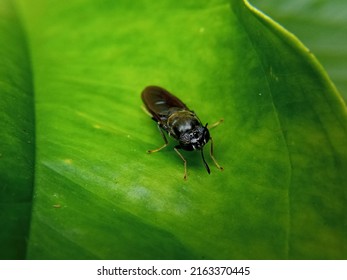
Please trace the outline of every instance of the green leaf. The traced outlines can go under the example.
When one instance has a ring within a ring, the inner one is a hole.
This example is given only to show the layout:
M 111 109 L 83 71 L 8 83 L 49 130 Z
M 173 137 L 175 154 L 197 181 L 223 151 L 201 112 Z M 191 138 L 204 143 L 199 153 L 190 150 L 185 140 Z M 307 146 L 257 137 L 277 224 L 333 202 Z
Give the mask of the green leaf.
M 1 126 L 0 133 L 0 220 L 1 224 L 0 239 L 1 248 L 0 253 L 0 259 L 24 258 L 26 252 L 32 202 L 32 194 L 34 171 L 34 116 L 30 64 L 24 35 L 18 19 L 10 1 L 2 1 L 0 5 L 0 100 L 0 122 Z
M 347 34 L 347 12 L 345 0 L 256 0 L 252 0 L 251 2 L 283 25 L 298 36 L 310 49 L 315 55 L 326 69 L 332 79 L 343 96 L 345 101 L 347 100 L 347 62 L 347 40 L 345 34 Z
M 312 54 L 293 36 L 245 2 L 239 0 L 183 1 L 87 1 L 77 0 L 68 2 L 36 0 L 29 2 L 20 0 L 16 2 L 28 38 L 35 93 L 35 108 L 36 120 L 35 191 L 27 258 L 32 259 L 321 259 L 346 258 L 346 196 L 343 172 L 347 167 L 347 151 L 345 145 L 347 138 L 346 109 L 341 98 L 324 71 Z M 221 173 L 208 158 L 212 172 L 208 176 L 198 153 L 183 152 L 188 162 L 188 181 L 183 181 L 183 162 L 173 150 L 174 143 L 164 150 L 150 155 L 144 151 L 161 146 L 163 142 L 155 124 L 141 109 L 140 93 L 144 87 L 151 84 L 163 86 L 183 100 L 206 124 L 224 118 L 225 122 L 211 131 L 215 146 L 215 156 L 225 170 Z

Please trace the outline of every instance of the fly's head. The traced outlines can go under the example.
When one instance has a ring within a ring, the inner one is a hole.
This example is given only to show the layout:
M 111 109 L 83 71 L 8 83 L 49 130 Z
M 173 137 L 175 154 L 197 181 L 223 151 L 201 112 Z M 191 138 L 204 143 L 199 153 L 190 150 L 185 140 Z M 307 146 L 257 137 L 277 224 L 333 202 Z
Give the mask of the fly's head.
M 179 142 L 182 149 L 190 151 L 195 150 L 201 150 L 204 146 L 210 139 L 210 135 L 206 125 L 204 126 L 196 126 L 192 129 L 181 134 L 179 138 Z

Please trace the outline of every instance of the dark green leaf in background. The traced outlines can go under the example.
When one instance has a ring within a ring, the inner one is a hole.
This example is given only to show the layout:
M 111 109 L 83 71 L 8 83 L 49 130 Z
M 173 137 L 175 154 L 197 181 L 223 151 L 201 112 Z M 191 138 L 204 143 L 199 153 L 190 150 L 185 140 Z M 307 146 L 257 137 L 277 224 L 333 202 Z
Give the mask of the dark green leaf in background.
M 0 127 L 0 222 L 1 226 L 0 237 L 0 259 L 24 258 L 26 253 L 32 202 L 32 193 L 34 173 L 34 110 L 31 67 L 24 34 L 18 17 L 10 1 L 1 1 L 0 8 Z
M 340 91 L 346 102 L 347 98 L 347 36 L 347 12 L 345 0 L 252 0 L 251 3 L 255 5 L 274 19 L 282 24 L 301 39 L 306 46 L 314 53 L 326 69 L 332 80 Z
M 346 112 L 342 99 L 315 58 L 295 37 L 240 0 L 182 1 L 122 1 L 98 1 L 76 0 L 67 2 L 39 0 L 31 1 L 17 0 L 16 5 L 28 39 L 33 75 L 29 70 L 24 72 L 32 78 L 35 92 L 36 142 L 34 201 L 27 258 L 32 259 L 325 259 L 346 258 L 346 197 L 344 172 L 347 168 L 347 153 L 345 145 L 347 139 Z M 188 181 L 183 181 L 183 163 L 171 147 L 149 156 L 145 151 L 163 145 L 155 124 L 141 109 L 140 92 L 149 84 L 161 85 L 177 95 L 206 122 L 212 123 L 223 117 L 226 121 L 211 132 L 215 143 L 215 156 L 225 169 L 223 173 L 213 167 L 211 176 L 206 173 L 198 153 L 183 153 L 188 161 Z M 0 174 L 10 174 L 15 171 L 1 165 Z M 4 20 L 6 26 L 12 26 L 11 20 Z M 21 74 L 13 71 L 14 78 Z

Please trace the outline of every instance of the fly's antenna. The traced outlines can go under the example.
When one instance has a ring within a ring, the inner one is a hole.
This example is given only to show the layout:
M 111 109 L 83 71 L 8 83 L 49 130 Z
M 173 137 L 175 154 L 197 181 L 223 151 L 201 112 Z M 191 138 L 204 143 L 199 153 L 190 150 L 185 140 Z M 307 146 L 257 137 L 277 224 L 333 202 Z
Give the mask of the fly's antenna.
M 208 173 L 209 175 L 210 173 L 210 169 L 206 161 L 205 160 L 203 152 L 203 149 L 201 149 L 201 153 L 202 159 L 204 163 L 206 169 Z

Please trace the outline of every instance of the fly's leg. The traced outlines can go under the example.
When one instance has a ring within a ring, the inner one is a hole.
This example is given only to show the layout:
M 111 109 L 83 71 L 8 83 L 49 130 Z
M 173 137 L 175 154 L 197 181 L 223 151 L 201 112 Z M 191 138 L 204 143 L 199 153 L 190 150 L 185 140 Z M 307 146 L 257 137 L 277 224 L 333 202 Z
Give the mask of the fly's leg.
M 146 153 L 152 153 L 157 152 L 164 148 L 168 145 L 168 142 L 166 137 L 161 127 L 160 128 L 160 124 L 158 122 L 157 126 L 163 139 L 165 143 L 164 145 L 156 149 L 146 151 L 148 152 Z
M 218 164 L 218 163 L 214 156 L 214 152 L 213 147 L 214 147 L 213 143 L 213 139 L 211 138 L 210 137 L 211 142 L 210 151 L 210 155 L 214 163 L 217 167 L 219 169 L 222 171 L 224 170 L 224 168 Z M 221 119 L 215 123 L 210 126 L 207 127 L 210 129 L 214 128 L 216 127 L 222 123 L 223 121 L 224 123 L 224 119 L 223 118 Z
M 187 178 L 187 162 L 185 158 L 183 156 L 178 150 L 178 149 L 182 148 L 178 145 L 174 147 L 174 149 L 176 152 L 180 157 L 182 159 L 184 163 L 184 180 L 188 179 Z
M 222 171 L 225 169 L 223 167 L 219 165 L 214 156 L 213 151 L 213 140 L 214 139 L 210 138 L 211 143 L 210 148 L 210 155 L 213 161 L 217 167 L 218 168 Z
M 215 123 L 207 127 L 210 129 L 214 128 L 221 124 L 223 121 L 224 123 L 224 119 L 223 118 L 221 119 Z

